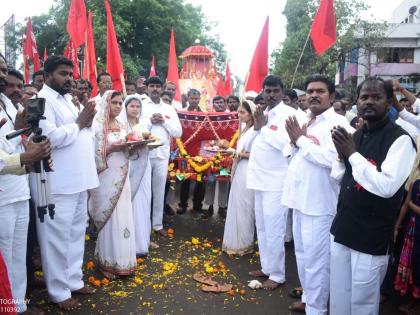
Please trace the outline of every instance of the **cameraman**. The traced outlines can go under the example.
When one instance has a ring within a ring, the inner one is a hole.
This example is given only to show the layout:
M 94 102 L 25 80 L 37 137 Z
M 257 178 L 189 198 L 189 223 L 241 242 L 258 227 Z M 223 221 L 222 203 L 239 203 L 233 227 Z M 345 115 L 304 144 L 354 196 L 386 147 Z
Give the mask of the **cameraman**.
M 10 100 L 3 94 L 6 88 L 7 65 L 4 56 L 0 54 L 0 123 L 1 127 L 0 132 L 0 165 L 1 169 L 0 184 L 1 189 L 0 196 L 0 222 L 2 222 L 2 226 L 0 230 L 0 249 L 6 264 L 12 291 L 13 297 L 18 302 L 15 310 L 19 313 L 25 312 L 27 308 L 24 302 L 26 290 L 26 257 L 27 235 L 29 216 L 29 205 L 28 201 L 30 197 L 28 181 L 27 175 L 25 175 L 25 168 L 30 168 L 32 163 L 50 156 L 51 150 L 49 141 L 37 144 L 29 142 L 26 153 L 21 143 L 21 137 L 17 137 L 9 141 L 5 139 L 6 134 L 25 127 L 25 118 L 23 113 L 19 113 Z M 0 305 L 6 307 L 12 305 Z

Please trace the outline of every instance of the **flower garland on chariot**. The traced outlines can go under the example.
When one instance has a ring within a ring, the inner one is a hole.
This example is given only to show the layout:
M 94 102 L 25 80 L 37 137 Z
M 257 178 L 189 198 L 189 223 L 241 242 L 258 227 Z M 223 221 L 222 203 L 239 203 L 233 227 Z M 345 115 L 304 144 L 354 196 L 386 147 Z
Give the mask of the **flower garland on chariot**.
M 200 182 L 207 179 L 207 181 L 212 175 L 219 179 L 230 180 L 230 172 L 233 162 L 233 156 L 229 155 L 222 155 L 220 151 L 215 154 L 217 155 L 210 157 L 206 157 L 198 155 L 193 157 L 189 155 L 182 140 L 178 137 L 175 141 L 176 146 L 175 151 L 172 152 L 171 159 L 168 169 L 168 178 L 171 184 L 175 184 L 176 180 L 181 181 L 188 179 L 192 179 Z M 229 149 L 234 148 L 239 136 L 239 131 L 237 131 L 229 141 Z

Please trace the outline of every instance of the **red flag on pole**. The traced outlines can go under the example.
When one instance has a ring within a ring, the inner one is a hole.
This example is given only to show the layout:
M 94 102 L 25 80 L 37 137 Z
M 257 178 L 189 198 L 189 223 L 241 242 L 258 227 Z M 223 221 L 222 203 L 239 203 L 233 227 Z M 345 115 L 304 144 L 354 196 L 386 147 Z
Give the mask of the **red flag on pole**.
M 174 34 L 174 30 L 172 29 L 171 31 L 170 38 L 169 57 L 168 66 L 167 81 L 170 81 L 176 84 L 176 92 L 174 98 L 176 100 L 180 102 L 181 100 L 181 95 L 179 83 L 179 77 L 177 60 L 175 42 Z
M 39 70 L 40 68 L 40 60 L 39 55 L 37 49 L 35 35 L 34 36 L 31 19 L 30 17 L 27 24 L 26 34 L 26 38 L 24 51 L 24 55 L 26 55 L 28 59 L 32 59 L 32 61 L 34 65 L 34 72 Z
M 74 44 L 75 48 L 77 48 L 82 45 L 85 41 L 85 32 L 87 28 L 86 11 L 84 0 L 71 0 L 68 18 L 67 23 L 67 31 L 70 37 Z
M 224 98 L 225 92 L 225 85 L 223 81 L 223 79 L 220 73 L 219 76 L 219 77 L 217 85 L 216 94 L 219 96 L 223 96 Z
M 151 77 L 156 76 L 155 65 L 155 58 L 156 57 L 152 56 L 152 61 L 150 70 L 149 77 Z
M 261 91 L 262 87 L 262 83 L 264 79 L 268 73 L 268 46 L 269 24 L 269 17 L 267 16 L 262 32 L 259 39 L 255 50 L 245 84 L 245 91 L 253 91 L 257 92 Z
M 229 64 L 227 62 L 225 78 L 225 83 L 224 90 L 225 94 L 224 96 L 226 97 L 232 94 L 232 89 L 231 76 Z
M 46 47 L 44 47 L 44 53 L 43 60 L 44 64 L 47 58 L 48 58 L 47 51 Z
M 89 11 L 88 16 L 88 25 L 86 35 L 86 39 L 84 55 L 84 59 L 83 78 L 89 81 L 93 87 L 92 92 L 93 97 L 98 93 L 97 80 L 96 55 L 94 43 L 94 39 L 92 23 L 92 13 L 93 12 Z
M 336 41 L 336 24 L 334 7 L 333 0 L 321 0 L 319 8 L 316 14 L 310 30 L 310 36 L 312 40 L 315 50 L 318 55 L 321 55 L 333 45 Z
M 113 82 L 113 88 L 122 92 L 124 83 L 124 71 L 121 57 L 116 36 L 112 17 L 110 5 L 108 0 L 104 0 L 105 4 L 106 11 L 107 17 L 107 72 L 111 75 Z
M 76 80 L 80 78 L 80 73 L 78 61 L 77 50 L 75 47 L 75 46 L 71 39 L 69 39 L 63 55 L 67 58 L 71 60 L 73 63 L 73 76 L 74 80 Z
M 24 79 L 26 84 L 29 84 L 30 80 L 30 72 L 28 60 L 28 56 L 25 53 L 25 49 L 26 45 L 24 37 L 24 34 L 22 34 L 21 45 L 22 45 L 23 57 L 24 75 Z

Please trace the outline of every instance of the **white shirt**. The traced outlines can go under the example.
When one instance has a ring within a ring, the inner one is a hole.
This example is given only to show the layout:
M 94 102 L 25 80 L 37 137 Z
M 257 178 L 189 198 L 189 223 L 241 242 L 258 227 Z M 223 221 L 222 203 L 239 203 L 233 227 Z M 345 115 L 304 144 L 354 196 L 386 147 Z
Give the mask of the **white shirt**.
M 102 97 L 99 92 L 95 97 L 93 97 L 90 101 L 94 100 L 96 105 L 95 108 L 98 112 L 100 108 L 99 107 L 101 103 Z
M 175 108 L 174 109 L 178 111 L 183 109 L 182 103 L 178 101 L 174 100 L 173 100 L 171 105 Z
M 145 118 L 150 120 L 153 114 L 158 113 L 162 115 L 164 119 L 164 123 L 158 124 L 153 124 L 151 129 L 151 133 L 162 142 L 163 146 L 157 148 L 153 150 L 148 154 L 150 158 L 168 159 L 170 154 L 170 140 L 172 136 L 176 138 L 181 137 L 182 133 L 182 128 L 177 114 L 175 110 L 172 106 L 160 101 L 159 105 L 154 103 L 149 99 L 143 102 L 143 106 L 144 114 Z
M 397 124 L 403 128 L 411 137 L 414 141 L 415 142 L 417 142 L 417 137 L 419 133 L 419 131 L 417 127 L 399 117 L 395 122 Z
M 339 183 L 330 177 L 331 168 L 337 157 L 337 153 L 331 135 L 331 129 L 336 126 L 343 126 L 348 132 L 353 133 L 354 129 L 350 126 L 347 119 L 343 116 L 336 113 L 332 107 L 316 117 L 316 120 L 307 127 L 307 136 L 303 136 L 298 139 L 296 143 L 298 150 L 291 160 L 284 183 L 284 188 L 282 200 L 282 204 L 290 208 L 296 209 L 307 215 L 312 215 L 316 216 L 325 215 L 335 215 L 339 191 Z M 308 123 L 312 114 L 308 112 L 306 119 Z
M 353 154 L 349 157 L 349 162 L 352 167 L 352 173 L 355 181 L 360 184 L 363 188 L 371 193 L 383 198 L 389 198 L 393 196 L 404 183 L 408 177 L 415 161 L 416 151 L 409 136 L 403 135 L 396 139 L 389 149 L 385 159 L 381 166 L 381 171 L 378 171 L 375 165 L 371 164 L 367 159 L 357 152 Z M 344 175 L 345 171 L 344 163 L 335 161 L 330 175 L 337 180 L 341 180 Z
M 268 112 L 268 120 L 266 125 L 262 127 L 255 139 L 250 154 L 247 177 L 247 188 L 262 191 L 283 191 L 283 179 L 287 172 L 288 162 L 287 158 L 283 156 L 282 152 L 285 146 L 290 141 L 287 133 L 285 129 L 285 121 L 290 116 L 296 115 L 297 111 L 290 106 L 284 105 L 282 102 Z
M 419 115 L 415 115 L 409 112 L 404 108 L 403 110 L 399 112 L 399 117 L 405 121 L 413 125 L 418 128 L 420 128 L 420 113 Z M 420 106 L 420 99 L 416 99 L 415 104 L 414 102 L 413 106 Z
M 50 138 L 52 149 L 52 157 L 54 164 L 54 172 L 50 172 L 51 194 L 73 194 L 95 188 L 99 185 L 95 161 L 95 149 L 94 134 L 91 128 L 85 128 L 80 131 L 76 122 L 78 115 L 77 109 L 72 102 L 70 94 L 61 95 L 46 84 L 44 85 L 38 96 L 46 99 L 45 110 L 44 116 L 47 118 L 40 121 L 40 127 L 42 128 L 43 134 Z
M 29 200 L 30 195 L 27 175 L 0 175 L 0 206 L 2 206 L 20 201 Z M 7 122 L 0 128 L 0 149 L 9 154 L 18 154 L 24 152 L 24 147 L 20 144 L 21 140 L 21 136 L 8 140 L 5 137 L 7 134 L 14 131 L 14 122 L 16 117 L 17 111 L 11 101 L 5 95 L 1 93 L 0 98 L 6 109 L 6 113 L 2 107 L 0 113 L 0 118 L 6 118 Z

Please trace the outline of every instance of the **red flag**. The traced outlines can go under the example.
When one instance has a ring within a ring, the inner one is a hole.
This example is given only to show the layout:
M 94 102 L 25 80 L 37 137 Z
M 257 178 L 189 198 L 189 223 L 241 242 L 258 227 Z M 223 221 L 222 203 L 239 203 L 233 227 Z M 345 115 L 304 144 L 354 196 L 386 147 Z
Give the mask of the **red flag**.
M 73 66 L 73 76 L 74 80 L 76 80 L 80 78 L 80 72 L 78 62 L 77 50 L 74 45 L 74 44 L 71 39 L 69 39 L 63 55 L 72 61 L 74 65 Z
M 111 75 L 113 82 L 113 89 L 117 90 L 122 91 L 123 87 L 124 79 L 124 71 L 121 57 L 116 36 L 112 17 L 110 5 L 108 0 L 104 0 L 105 4 L 106 11 L 107 17 L 107 72 Z
M 312 40 L 315 50 L 318 55 L 321 55 L 333 45 L 336 41 L 336 25 L 334 7 L 333 0 L 321 0 L 319 8 L 316 14 L 310 30 L 310 36 Z
M 227 62 L 225 78 L 225 83 L 224 90 L 225 94 L 224 96 L 226 97 L 232 94 L 232 89 L 231 76 L 229 64 Z
M 47 58 L 48 58 L 47 51 L 46 47 L 44 47 L 44 53 L 43 60 L 44 64 Z
M 28 56 L 25 53 L 25 49 L 26 45 L 23 33 L 22 35 L 21 44 L 22 45 L 24 70 L 24 79 L 26 84 L 29 84 L 30 80 L 30 72 L 28 60 Z
M 155 65 L 155 58 L 156 57 L 152 56 L 152 61 L 150 70 L 149 77 L 151 77 L 156 76 Z
M 255 50 L 245 84 L 245 91 L 253 91 L 257 92 L 261 91 L 262 87 L 262 83 L 264 79 L 268 73 L 268 46 L 269 24 L 269 17 L 267 16 L 264 26 Z
M 30 17 L 27 24 L 26 34 L 26 38 L 24 51 L 24 55 L 26 55 L 28 59 L 32 59 L 32 61 L 34 65 L 34 72 L 38 71 L 40 68 L 40 60 L 39 55 L 37 49 L 35 35 L 34 36 L 31 19 Z
M 167 81 L 170 81 L 176 84 L 176 93 L 174 97 L 174 99 L 180 102 L 181 100 L 181 94 L 179 84 L 179 77 L 177 60 L 175 42 L 174 34 L 174 30 L 172 28 L 170 38 L 169 57 L 168 66 Z
M 87 28 L 86 11 L 84 0 L 71 0 L 68 18 L 67 23 L 67 31 L 70 37 L 74 44 L 75 48 L 77 48 L 85 42 L 85 32 Z
M 98 93 L 97 80 L 96 55 L 94 43 L 94 39 L 92 23 L 92 13 L 93 12 L 89 11 L 88 16 L 88 25 L 86 35 L 86 41 L 85 46 L 84 59 L 83 78 L 89 81 L 93 87 L 92 92 L 93 97 Z
M 224 84 L 222 76 L 219 73 L 219 77 L 217 85 L 216 94 L 219 96 L 225 96 L 226 92 L 225 94 L 225 84 Z

